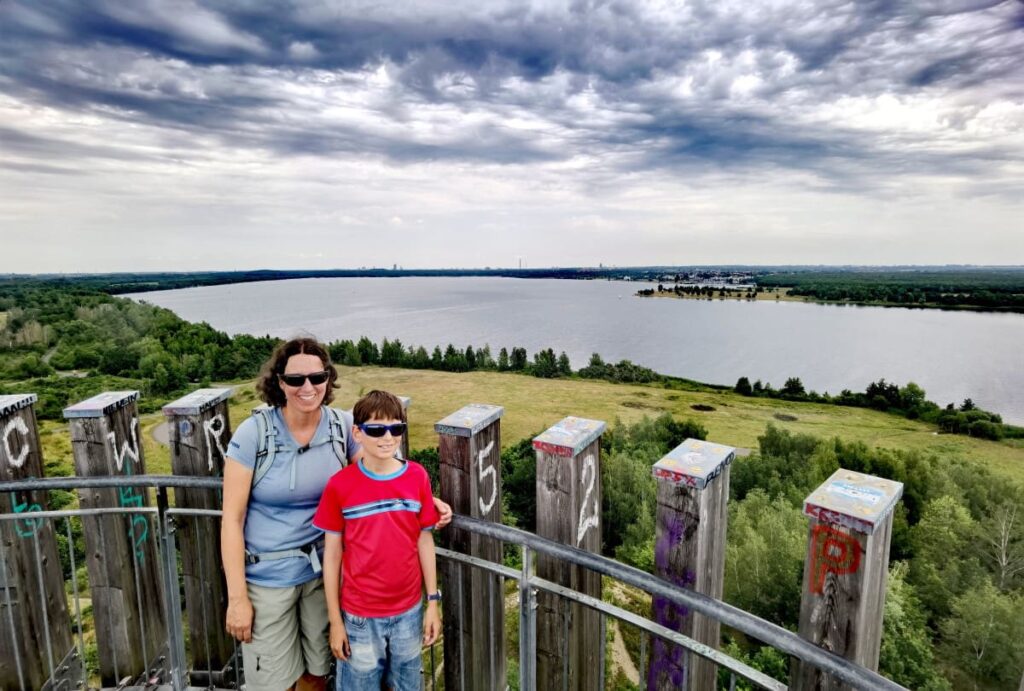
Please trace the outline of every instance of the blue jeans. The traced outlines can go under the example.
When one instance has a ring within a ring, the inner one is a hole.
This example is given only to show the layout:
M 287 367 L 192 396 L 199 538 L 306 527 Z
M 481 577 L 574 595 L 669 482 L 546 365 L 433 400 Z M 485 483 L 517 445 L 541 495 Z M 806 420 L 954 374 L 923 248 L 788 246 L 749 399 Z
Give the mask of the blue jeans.
M 337 691 L 380 691 L 382 678 L 387 681 L 387 686 L 395 691 L 419 691 L 421 687 L 422 611 L 421 602 L 406 612 L 391 617 L 362 617 L 342 612 L 351 650 L 349 660 L 337 662 Z

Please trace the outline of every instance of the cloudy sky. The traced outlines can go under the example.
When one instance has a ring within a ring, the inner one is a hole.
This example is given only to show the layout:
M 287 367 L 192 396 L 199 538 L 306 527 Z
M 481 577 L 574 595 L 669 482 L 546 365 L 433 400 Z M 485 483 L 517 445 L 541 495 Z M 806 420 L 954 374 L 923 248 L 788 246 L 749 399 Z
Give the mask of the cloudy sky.
M 251 268 L 515 266 L 733 263 L 1024 264 L 1024 3 L 971 0 L 582 2 L 161 0 L 0 0 L 0 272 L 197 270 Z

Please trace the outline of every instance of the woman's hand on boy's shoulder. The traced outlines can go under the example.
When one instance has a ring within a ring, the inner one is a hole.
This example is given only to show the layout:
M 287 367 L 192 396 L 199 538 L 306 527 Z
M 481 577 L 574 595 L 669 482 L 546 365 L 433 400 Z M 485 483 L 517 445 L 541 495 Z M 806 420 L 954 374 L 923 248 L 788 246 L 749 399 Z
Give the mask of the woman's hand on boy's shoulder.
M 436 528 L 443 528 L 451 523 L 453 513 L 450 505 L 441 500 L 437 497 L 433 497 L 433 501 L 436 509 L 440 517 L 436 524 Z

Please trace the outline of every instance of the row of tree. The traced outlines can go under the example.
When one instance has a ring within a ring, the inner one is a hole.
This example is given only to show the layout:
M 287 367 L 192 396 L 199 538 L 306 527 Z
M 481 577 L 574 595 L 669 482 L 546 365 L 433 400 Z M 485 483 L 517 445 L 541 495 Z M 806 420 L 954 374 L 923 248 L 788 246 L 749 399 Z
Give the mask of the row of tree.
M 869 384 L 863 392 L 855 392 L 845 389 L 837 395 L 821 394 L 806 390 L 799 377 L 789 377 L 779 390 L 757 379 L 752 385 L 746 376 L 738 378 L 733 390 L 744 396 L 763 397 L 794 401 L 814 402 L 855 407 L 868 408 L 934 423 L 944 432 L 967 435 L 992 440 L 1007 438 L 1024 438 L 1024 428 L 1003 423 L 1001 416 L 978 408 L 969 397 L 958 408 L 951 403 L 944 408 L 926 399 L 926 392 L 914 382 L 909 382 L 903 387 L 887 382 L 884 378 Z
M 816 271 L 788 272 L 756 277 L 758 284 L 764 286 L 790 286 L 790 294 L 805 296 L 824 301 L 913 306 L 964 307 L 1018 311 L 1024 310 L 1024 272 L 1019 269 L 986 270 L 965 268 L 960 270 L 866 271 Z

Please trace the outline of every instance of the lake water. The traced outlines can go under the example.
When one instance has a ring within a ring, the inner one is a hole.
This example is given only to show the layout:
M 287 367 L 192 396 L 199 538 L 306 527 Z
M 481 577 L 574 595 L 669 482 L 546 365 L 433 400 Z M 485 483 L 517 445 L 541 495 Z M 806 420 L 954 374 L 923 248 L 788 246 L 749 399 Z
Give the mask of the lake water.
M 592 352 L 600 353 L 606 361 L 630 360 L 663 373 L 710 383 L 733 385 L 740 375 L 781 386 L 787 377 L 799 376 L 807 389 L 836 393 L 845 388 L 860 392 L 879 377 L 902 385 L 911 380 L 925 388 L 928 398 L 942 405 L 970 398 L 981 407 L 1002 414 L 1005 421 L 1024 425 L 1024 315 L 823 305 L 767 301 L 647 299 L 633 296 L 644 284 L 624 282 L 460 277 L 456 278 L 333 278 L 238 284 L 147 293 L 129 296 L 168 308 L 189 321 L 205 321 L 224 332 L 289 337 L 303 330 L 325 341 L 366 336 L 376 341 L 399 338 L 405 346 L 489 345 L 495 357 L 501 347 L 524 346 L 530 355 L 546 346 L 568 354 L 575 369 L 586 365 Z

